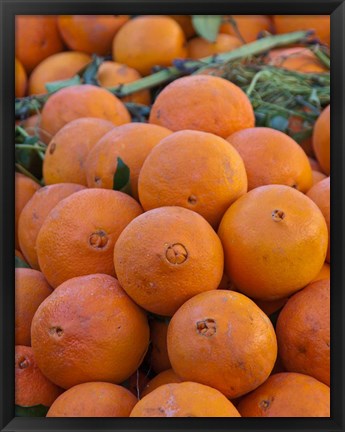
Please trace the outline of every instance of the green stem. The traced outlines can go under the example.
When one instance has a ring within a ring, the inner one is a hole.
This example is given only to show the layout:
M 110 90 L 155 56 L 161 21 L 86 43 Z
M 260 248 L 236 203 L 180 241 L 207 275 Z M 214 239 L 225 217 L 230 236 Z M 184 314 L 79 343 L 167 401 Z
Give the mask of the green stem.
M 20 164 L 19 163 L 15 163 L 15 166 L 18 171 L 30 178 L 40 185 L 42 185 L 40 181 L 27 170 Z
M 313 51 L 314 55 L 319 59 L 321 63 L 329 69 L 330 69 L 330 59 L 326 54 L 325 55 L 319 47 L 318 49 L 314 50 Z
M 254 89 L 255 87 L 255 86 L 260 78 L 265 75 L 269 75 L 270 74 L 269 71 L 268 71 L 264 69 L 256 73 L 253 78 L 246 92 L 247 96 L 249 97 Z

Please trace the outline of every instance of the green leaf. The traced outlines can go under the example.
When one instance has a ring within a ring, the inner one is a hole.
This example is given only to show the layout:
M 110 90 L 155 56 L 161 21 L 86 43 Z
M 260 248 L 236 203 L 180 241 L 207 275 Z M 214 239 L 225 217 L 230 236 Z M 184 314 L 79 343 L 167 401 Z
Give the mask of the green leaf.
M 19 258 L 20 257 L 15 256 L 15 268 L 30 268 L 30 266 L 25 262 Z
M 192 20 L 193 26 L 199 36 L 211 42 L 215 42 L 217 38 L 219 30 L 222 20 L 222 15 L 193 15 Z
M 83 80 L 84 84 L 99 85 L 97 77 L 98 73 L 99 66 L 103 63 L 104 59 L 102 57 L 94 56 L 92 62 L 86 66 L 85 70 L 81 73 L 81 76 Z
M 120 157 L 118 157 L 117 160 L 117 166 L 113 179 L 113 190 L 115 190 L 123 192 L 128 194 L 131 195 L 130 176 L 130 170 L 128 166 L 124 163 Z
M 32 145 L 37 143 L 39 141 L 39 137 L 37 136 L 27 136 L 26 138 L 25 136 L 24 144 L 28 144 Z
M 38 405 L 30 407 L 23 407 L 16 405 L 15 406 L 15 416 L 18 417 L 46 417 L 46 415 L 49 409 L 50 408 L 42 405 Z
M 278 115 L 275 116 L 269 119 L 268 124 L 269 127 L 280 131 L 285 132 L 287 131 L 289 125 L 289 121 L 288 118 Z
M 77 75 L 75 75 L 75 76 L 69 79 L 65 80 L 61 80 L 48 83 L 45 86 L 48 93 L 53 93 L 63 88 L 76 85 L 80 85 L 82 82 L 81 83 L 81 78 Z

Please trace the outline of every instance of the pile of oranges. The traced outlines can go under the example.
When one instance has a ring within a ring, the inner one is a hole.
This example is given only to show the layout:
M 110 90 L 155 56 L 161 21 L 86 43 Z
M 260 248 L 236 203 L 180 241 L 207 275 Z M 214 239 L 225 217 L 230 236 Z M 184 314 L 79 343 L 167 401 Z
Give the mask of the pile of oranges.
M 43 94 L 47 83 L 72 77 L 91 60 L 90 54 L 113 56 L 98 69 L 98 85 L 89 84 L 69 86 L 51 94 L 40 113 L 21 124 L 30 134 L 34 128 L 46 145 L 42 185 L 22 173 L 16 173 L 16 254 L 24 265 L 16 270 L 16 306 L 15 337 L 16 405 L 23 407 L 44 406 L 49 417 L 330 417 L 330 106 L 325 107 L 316 121 L 308 155 L 298 143 L 281 131 L 255 125 L 255 114 L 249 99 L 242 89 L 222 77 L 200 74 L 181 77 L 166 85 L 153 100 L 148 88 L 121 100 L 105 89 L 149 75 L 155 66 L 169 67 L 175 58 L 199 58 L 236 48 L 255 39 L 260 32 L 284 32 L 313 28 L 321 41 L 329 44 L 329 17 L 235 16 L 239 33 L 225 21 L 214 44 L 196 35 L 189 16 L 54 16 L 48 17 L 18 17 L 16 31 L 16 96 Z M 324 71 L 317 58 L 295 47 L 297 54 L 286 66 L 280 52 L 270 52 L 271 61 L 283 60 L 281 66 L 307 73 Z M 125 101 L 151 106 L 147 123 L 132 122 Z M 128 166 L 130 193 L 116 189 L 114 179 L 121 164 Z

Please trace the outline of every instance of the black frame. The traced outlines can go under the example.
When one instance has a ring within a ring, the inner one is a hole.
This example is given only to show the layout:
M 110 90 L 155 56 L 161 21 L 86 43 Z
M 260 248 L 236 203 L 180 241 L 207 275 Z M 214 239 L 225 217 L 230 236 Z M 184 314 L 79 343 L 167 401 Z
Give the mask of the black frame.
M 0 127 L 1 133 L 0 160 L 1 168 L 0 207 L 1 211 L 0 248 L 0 274 L 1 278 L 0 305 L 1 334 L 0 361 L 0 431 L 123 431 L 198 431 L 219 432 L 229 430 L 266 431 L 343 431 L 344 427 L 344 341 L 345 327 L 344 264 L 345 236 L 343 223 L 345 219 L 345 127 L 345 5 L 344 0 L 238 0 L 216 0 L 211 3 L 207 0 L 106 0 L 96 1 L 86 0 L 34 1 L 0 0 L 0 13 L 1 49 L 0 53 L 1 79 L 0 95 L 1 109 Z M 170 419 L 140 418 L 122 419 L 98 418 L 26 418 L 14 417 L 14 292 L 14 229 L 14 130 L 12 126 L 14 122 L 14 16 L 22 14 L 115 14 L 120 14 L 247 14 L 327 14 L 331 14 L 331 95 L 332 103 L 331 126 L 331 167 L 332 171 L 331 188 L 331 244 L 332 254 L 331 277 L 332 288 L 331 303 L 331 337 L 332 341 L 331 372 L 331 418 L 259 418 L 234 419 L 211 418 L 190 419 L 174 418 Z

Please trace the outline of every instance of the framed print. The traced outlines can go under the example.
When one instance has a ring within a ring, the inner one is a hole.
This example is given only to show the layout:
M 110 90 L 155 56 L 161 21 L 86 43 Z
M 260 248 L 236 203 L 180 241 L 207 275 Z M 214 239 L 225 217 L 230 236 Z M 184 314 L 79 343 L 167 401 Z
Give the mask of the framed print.
M 58 2 L 1 0 L 1 223 L 1 277 L 0 430 L 5 431 L 252 431 L 344 431 L 344 171 L 344 99 L 345 6 L 343 1 L 224 1 L 145 1 Z

